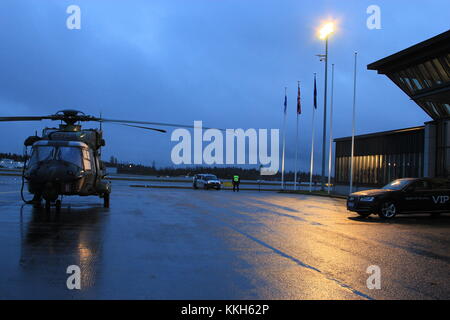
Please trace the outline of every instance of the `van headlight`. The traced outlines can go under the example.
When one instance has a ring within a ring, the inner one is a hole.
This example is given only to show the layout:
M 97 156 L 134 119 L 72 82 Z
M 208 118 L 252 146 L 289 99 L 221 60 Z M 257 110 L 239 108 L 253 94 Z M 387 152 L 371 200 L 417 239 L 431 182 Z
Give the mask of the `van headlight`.
M 360 201 L 365 202 L 371 202 L 375 200 L 375 197 L 362 197 L 361 196 Z

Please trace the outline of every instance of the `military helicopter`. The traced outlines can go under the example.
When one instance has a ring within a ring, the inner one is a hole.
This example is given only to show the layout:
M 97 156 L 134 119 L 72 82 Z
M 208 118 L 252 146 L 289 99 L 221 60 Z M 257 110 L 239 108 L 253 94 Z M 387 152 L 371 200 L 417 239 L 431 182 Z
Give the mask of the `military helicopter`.
M 135 124 L 147 124 L 159 126 L 182 127 L 193 128 L 190 126 L 152 122 L 107 119 L 86 115 L 82 112 L 77 110 L 61 110 L 55 114 L 47 116 L 0 117 L 0 122 L 21 121 L 35 121 L 48 120 L 61 121 L 58 128 L 44 128 L 41 136 L 36 135 L 28 137 L 24 142 L 25 148 L 25 159 L 28 158 L 27 151 L 28 147 L 32 148 L 31 155 L 24 165 L 22 173 L 22 183 L 21 194 L 24 202 L 40 207 L 43 199 L 45 203 L 45 208 L 48 212 L 52 205 L 59 211 L 61 207 L 61 196 L 98 196 L 103 199 L 103 206 L 108 209 L 110 205 L 111 184 L 105 180 L 106 174 L 105 168 L 101 158 L 101 147 L 105 146 L 105 141 L 102 136 L 103 132 L 101 127 L 101 123 L 115 123 L 127 126 L 164 133 L 166 130 L 151 127 L 141 126 Z M 100 122 L 100 129 L 82 129 L 81 122 Z M 23 195 L 25 180 L 27 181 L 29 192 L 34 195 L 32 200 L 26 201 Z

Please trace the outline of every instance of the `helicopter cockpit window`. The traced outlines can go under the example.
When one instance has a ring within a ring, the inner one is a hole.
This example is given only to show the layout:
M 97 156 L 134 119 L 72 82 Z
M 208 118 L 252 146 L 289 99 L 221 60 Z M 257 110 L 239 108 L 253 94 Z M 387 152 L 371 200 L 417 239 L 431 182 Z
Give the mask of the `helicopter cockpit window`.
M 81 149 L 78 147 L 68 147 L 62 146 L 57 148 L 55 156 L 55 160 L 60 160 L 68 162 L 76 165 L 81 168 L 83 167 L 82 154 Z
M 75 165 L 86 170 L 92 170 L 91 161 L 91 157 L 89 151 L 76 146 L 35 146 L 32 153 L 31 157 L 29 161 L 29 165 L 31 165 L 42 161 L 59 160 L 67 162 Z
M 39 147 L 34 147 L 33 150 L 29 163 L 31 165 L 39 162 L 44 161 L 52 160 L 53 158 L 54 147 L 50 146 L 37 146 Z
M 87 170 L 91 170 L 91 166 L 90 155 L 89 151 L 85 149 L 82 150 L 83 157 L 84 169 Z

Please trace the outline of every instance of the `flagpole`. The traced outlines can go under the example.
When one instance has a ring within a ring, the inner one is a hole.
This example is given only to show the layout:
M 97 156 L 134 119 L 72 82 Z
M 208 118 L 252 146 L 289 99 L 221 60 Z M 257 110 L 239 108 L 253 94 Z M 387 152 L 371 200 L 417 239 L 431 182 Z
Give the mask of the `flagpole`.
M 314 124 L 316 105 L 317 101 L 316 100 L 316 75 L 314 72 L 314 103 L 312 119 L 312 138 L 311 147 L 310 166 L 310 177 L 309 188 L 309 192 L 312 192 L 312 182 L 313 178 L 314 162 L 314 144 L 315 128 Z
M 314 124 L 315 112 L 315 108 L 313 108 L 312 125 L 312 138 L 311 147 L 310 166 L 310 175 L 309 192 L 312 192 L 312 182 L 313 178 L 314 160 L 314 142 L 315 128 Z
M 299 118 L 298 114 L 297 112 L 296 127 L 296 140 L 295 144 L 296 144 L 295 159 L 295 163 L 294 184 L 294 190 L 297 190 L 297 169 L 298 151 L 298 136 Z
M 330 194 L 331 190 L 331 180 L 332 160 L 332 156 L 333 136 L 333 131 L 332 133 L 333 127 L 333 108 L 334 88 L 334 64 L 332 64 L 332 70 L 331 91 L 330 112 L 330 128 L 329 149 L 329 153 L 328 174 L 328 194 Z
M 353 104 L 353 110 L 352 131 L 351 153 L 350 175 L 350 180 L 349 193 L 351 194 L 353 191 L 353 172 L 354 158 L 355 136 L 355 132 L 356 110 L 356 83 L 357 77 L 356 79 L 357 71 L 357 52 L 355 52 L 354 73 L 354 83 Z
M 298 94 L 297 101 L 296 123 L 296 138 L 295 143 L 296 147 L 295 152 L 295 164 L 294 183 L 294 190 L 297 190 L 297 171 L 298 151 L 298 141 L 299 121 L 299 100 L 300 98 Z M 298 93 L 300 92 L 299 91 L 300 81 L 298 81 Z
M 287 96 L 287 87 L 285 87 L 285 101 L 284 110 L 283 129 L 283 141 L 282 160 L 282 172 L 281 185 L 281 189 L 284 190 L 284 178 L 285 160 L 285 132 L 286 120 Z

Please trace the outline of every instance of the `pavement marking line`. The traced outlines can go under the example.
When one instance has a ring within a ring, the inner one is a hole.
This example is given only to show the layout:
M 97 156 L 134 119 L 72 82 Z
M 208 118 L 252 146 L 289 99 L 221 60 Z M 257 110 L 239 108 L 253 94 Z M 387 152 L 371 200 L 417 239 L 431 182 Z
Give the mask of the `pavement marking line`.
M 370 300 L 375 300 L 375 299 L 358 290 L 354 289 L 350 286 L 344 283 L 340 280 L 329 276 L 325 273 L 319 269 L 307 264 L 296 258 L 276 248 L 271 246 L 263 241 L 252 236 L 240 230 L 228 223 L 217 217 L 214 217 L 219 221 L 234 231 L 259 244 L 279 255 L 290 260 L 298 265 L 302 267 L 321 274 L 327 279 L 334 282 L 343 288 L 348 290 L 354 294 L 360 297 Z

